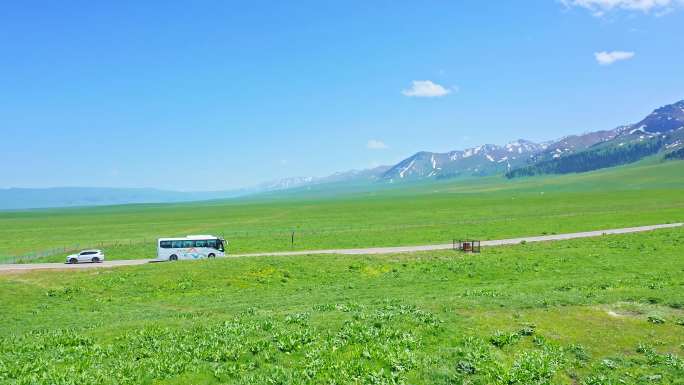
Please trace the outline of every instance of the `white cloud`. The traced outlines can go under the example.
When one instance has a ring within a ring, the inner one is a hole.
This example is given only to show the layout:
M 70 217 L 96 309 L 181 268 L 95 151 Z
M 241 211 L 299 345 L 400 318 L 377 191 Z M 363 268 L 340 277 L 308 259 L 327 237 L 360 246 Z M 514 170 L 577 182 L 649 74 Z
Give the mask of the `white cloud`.
M 412 87 L 408 89 L 402 90 L 402 94 L 406 96 L 413 97 L 440 97 L 448 94 L 452 91 L 444 87 L 429 80 L 413 80 L 412 83 Z
M 567 7 L 579 7 L 587 9 L 594 15 L 598 17 L 602 16 L 609 12 L 618 10 L 629 11 L 639 11 L 645 13 L 655 11 L 657 15 L 661 15 L 670 11 L 675 7 L 684 4 L 684 0 L 559 0 Z
M 374 150 L 385 149 L 389 147 L 382 141 L 374 139 L 368 140 L 366 148 Z
M 632 58 L 635 56 L 635 52 L 621 51 L 613 51 L 609 52 L 603 51 L 594 53 L 595 58 L 600 65 L 610 65 L 617 61 L 627 60 Z

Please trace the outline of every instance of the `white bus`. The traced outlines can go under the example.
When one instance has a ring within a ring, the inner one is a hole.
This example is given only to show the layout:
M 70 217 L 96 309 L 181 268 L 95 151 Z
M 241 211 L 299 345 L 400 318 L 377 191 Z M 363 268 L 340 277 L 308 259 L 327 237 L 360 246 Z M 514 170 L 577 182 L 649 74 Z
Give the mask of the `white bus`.
M 221 257 L 225 255 L 226 247 L 226 241 L 218 237 L 211 235 L 191 235 L 181 238 L 159 238 L 157 244 L 157 260 L 166 261 L 174 261 L 184 259 L 193 259 Z

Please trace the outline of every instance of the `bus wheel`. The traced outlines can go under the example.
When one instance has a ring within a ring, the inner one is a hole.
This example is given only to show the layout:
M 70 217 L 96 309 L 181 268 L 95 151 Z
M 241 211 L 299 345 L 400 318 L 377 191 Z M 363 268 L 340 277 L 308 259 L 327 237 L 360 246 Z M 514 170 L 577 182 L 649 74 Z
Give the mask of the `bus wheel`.
M 215 254 L 211 253 L 209 255 L 208 253 L 208 258 L 215 258 Z
M 75 264 L 79 261 L 75 258 L 71 258 L 69 261 L 70 264 Z
M 98 263 L 100 261 L 98 257 L 93 257 L 92 260 L 93 263 Z
M 178 260 L 178 256 L 174 254 L 170 256 L 169 260 L 172 261 L 176 261 Z

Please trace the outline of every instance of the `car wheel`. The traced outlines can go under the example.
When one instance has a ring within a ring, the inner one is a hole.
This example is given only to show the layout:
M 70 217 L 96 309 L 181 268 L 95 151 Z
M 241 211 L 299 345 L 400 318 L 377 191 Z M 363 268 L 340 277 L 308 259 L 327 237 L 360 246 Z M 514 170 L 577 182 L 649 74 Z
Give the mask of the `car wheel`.
M 79 261 L 75 258 L 70 258 L 69 261 L 70 264 L 77 264 L 78 262 Z
M 92 260 L 93 263 L 96 263 L 100 262 L 99 258 L 97 257 L 93 257 Z
M 208 258 L 215 258 L 215 254 L 211 253 L 209 255 L 208 253 Z
M 173 256 L 172 254 L 169 258 L 170 261 L 176 261 L 178 260 L 178 256 L 174 254 Z

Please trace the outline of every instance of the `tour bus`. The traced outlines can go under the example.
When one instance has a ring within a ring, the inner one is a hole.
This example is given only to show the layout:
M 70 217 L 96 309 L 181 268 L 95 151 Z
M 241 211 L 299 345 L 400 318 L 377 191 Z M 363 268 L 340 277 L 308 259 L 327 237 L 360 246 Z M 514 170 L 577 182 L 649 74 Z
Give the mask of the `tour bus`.
M 212 235 L 190 235 L 182 238 L 162 238 L 158 239 L 158 251 L 157 260 L 168 261 L 174 261 L 184 259 L 193 259 L 221 257 L 225 255 L 226 247 L 226 240 Z

